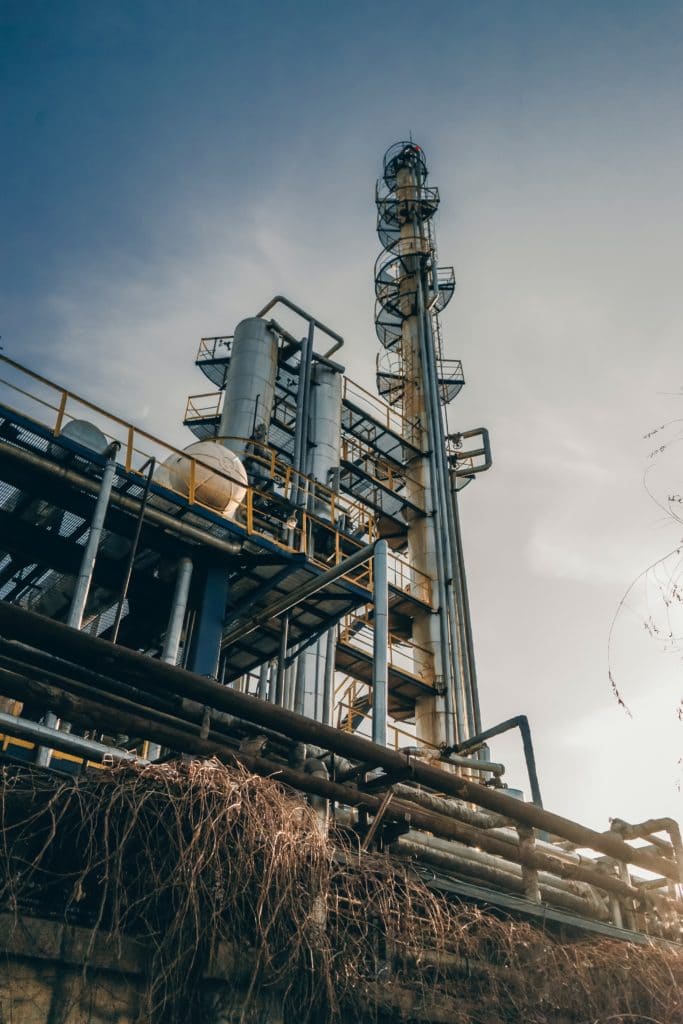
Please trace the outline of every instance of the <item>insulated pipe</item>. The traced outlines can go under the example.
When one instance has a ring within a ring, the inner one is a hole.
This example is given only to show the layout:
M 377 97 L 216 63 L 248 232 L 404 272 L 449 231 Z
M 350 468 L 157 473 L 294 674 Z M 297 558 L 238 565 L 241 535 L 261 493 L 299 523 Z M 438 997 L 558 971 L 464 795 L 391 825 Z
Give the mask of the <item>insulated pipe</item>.
M 289 616 L 285 614 L 282 619 L 280 637 L 279 651 L 277 661 L 277 668 L 274 701 L 276 705 L 283 706 L 285 702 L 285 682 L 286 660 L 288 645 L 289 621 Z
M 69 483 L 80 490 L 96 496 L 99 492 L 98 482 L 74 470 L 60 464 L 52 462 L 34 453 L 0 441 L 0 463 L 4 460 L 18 464 L 38 474 Z M 201 544 L 224 554 L 233 555 L 240 552 L 242 548 L 242 541 L 222 539 L 213 534 L 191 525 L 184 520 L 169 515 L 149 505 L 145 515 L 146 520 L 185 540 Z M 135 515 L 139 514 L 140 501 L 113 490 L 110 497 L 110 504 Z
M 484 852 L 474 847 L 457 846 L 452 842 L 439 837 L 411 830 L 406 838 L 412 843 L 429 849 L 438 850 L 468 861 L 497 868 L 514 875 L 521 880 L 522 876 L 521 868 L 516 863 L 498 855 Z M 561 878 L 547 871 L 539 871 L 539 883 L 581 897 L 587 897 L 592 900 L 596 900 L 598 895 L 595 887 L 584 882 Z M 402 844 L 404 837 L 400 837 L 398 842 Z M 533 861 L 533 854 L 528 859 Z
M 211 729 L 206 739 L 197 734 L 197 725 L 141 706 L 123 714 L 108 706 L 106 690 L 99 696 L 105 700 L 99 704 L 87 698 L 76 701 L 55 689 L 3 671 L 0 677 L 5 692 L 13 692 L 19 699 L 40 697 L 60 712 L 67 711 L 75 721 L 79 718 L 83 724 L 111 727 L 112 722 L 128 732 L 147 733 L 176 750 L 184 750 L 208 757 L 218 754 L 228 761 L 236 759 L 259 774 L 275 777 L 297 789 L 334 800 L 344 805 L 365 807 L 373 813 L 380 812 L 383 798 L 351 787 L 317 779 L 263 759 L 244 756 L 241 752 L 236 756 L 233 748 Z M 523 855 L 519 843 L 507 842 L 446 816 L 421 810 L 417 805 L 394 800 L 386 813 L 387 819 L 405 824 L 497 854 L 515 863 L 521 863 L 524 856 L 528 866 L 546 870 L 565 878 L 574 878 L 627 899 L 641 898 L 638 889 L 599 869 L 581 864 L 568 864 L 538 851 Z M 669 900 L 660 901 L 663 906 L 677 906 Z
M 116 471 L 116 455 L 120 447 L 119 442 L 113 442 L 107 449 L 107 459 L 102 476 L 86 544 L 83 553 L 66 621 L 67 626 L 80 630 L 87 600 L 91 585 L 97 556 L 102 537 L 104 522 L 108 508 Z M 51 749 L 40 745 L 36 750 L 35 763 L 40 766 L 48 767 L 51 757 Z M 59 719 L 49 711 L 45 716 L 45 726 L 50 732 L 59 728 Z
M 323 715 L 322 720 L 324 724 L 330 726 L 332 725 L 334 699 L 334 679 L 336 644 L 336 631 L 332 627 L 327 633 L 325 660 L 324 682 L 323 693 Z
M 188 557 L 183 557 L 179 560 L 170 616 L 165 636 L 161 657 L 164 662 L 176 665 L 181 638 L 184 619 L 188 601 L 190 586 L 193 570 L 192 560 Z
M 66 624 L 76 629 L 80 629 L 91 584 L 96 559 L 102 537 L 104 523 L 109 503 L 116 471 L 116 455 L 120 447 L 117 441 L 108 448 L 108 458 L 103 473 L 86 545 L 83 553 L 80 567 L 67 618 Z
M 398 783 L 393 786 L 395 793 L 400 799 L 414 803 L 421 807 L 439 814 L 451 816 L 475 827 L 487 830 L 506 826 L 510 820 L 504 817 L 476 810 L 465 802 L 451 798 L 445 798 L 419 788 Z M 511 832 L 515 839 L 517 833 Z
M 683 842 L 679 824 L 675 819 L 668 817 L 656 819 L 651 819 L 638 824 L 631 824 L 621 819 L 616 818 L 611 821 L 611 830 L 625 839 L 642 838 L 647 838 L 660 831 L 666 831 L 670 838 L 673 851 L 680 870 L 679 880 L 683 885 Z
M 505 890 L 525 895 L 524 883 L 521 869 L 485 854 L 474 856 L 477 852 L 455 847 L 447 850 L 418 841 L 401 838 L 392 846 L 392 851 L 417 862 L 425 862 L 477 880 L 496 885 Z M 580 883 L 557 880 L 547 873 L 543 873 L 539 881 L 540 892 L 544 902 L 570 911 L 576 914 L 604 921 L 610 919 L 606 904 L 593 893 L 578 893 L 574 890 Z
M 259 674 L 257 696 L 262 700 L 268 700 L 268 687 L 269 663 L 265 662 L 260 667 Z
M 373 567 L 374 608 L 373 631 L 373 679 L 372 702 L 372 741 L 381 746 L 386 746 L 387 739 L 388 688 L 389 609 L 388 604 L 388 545 L 386 540 L 380 540 L 375 544 Z
M 360 736 L 335 729 L 223 686 L 212 680 L 78 631 L 24 609 L 0 601 L 0 634 L 55 654 L 80 659 L 81 664 L 95 663 L 99 668 L 121 676 L 125 675 L 137 684 L 192 698 L 206 705 L 285 734 L 291 739 L 316 745 L 362 763 L 384 768 L 386 772 L 400 775 L 442 793 L 458 797 L 505 816 L 513 821 L 547 831 L 582 847 L 590 848 L 678 881 L 678 867 L 669 860 L 630 847 L 615 833 L 600 833 L 556 814 L 510 797 L 504 793 L 382 747 Z
M 126 570 L 122 583 L 114 623 L 111 630 L 111 641 L 117 643 L 118 635 L 123 614 L 123 608 L 128 592 L 139 544 L 145 512 L 148 500 L 150 487 L 156 465 L 156 458 L 152 457 L 149 461 L 148 470 L 144 485 L 133 539 L 127 559 Z
M 85 699 L 76 703 L 59 695 L 52 699 L 54 708 L 61 711 L 67 708 L 74 720 L 80 715 L 82 722 L 111 728 L 112 721 L 125 730 L 142 733 L 152 731 L 154 736 L 173 749 L 187 750 L 205 756 L 214 756 L 218 753 L 227 762 L 237 761 L 258 774 L 279 778 L 282 782 L 302 791 L 337 801 L 343 805 L 364 807 L 375 814 L 381 813 L 383 798 L 346 786 L 319 779 L 261 758 L 238 753 L 211 730 L 204 740 L 187 722 L 140 707 L 137 713 L 121 715 L 107 706 Z M 627 899 L 642 899 L 638 889 L 603 871 L 581 865 L 568 865 L 537 851 L 523 854 L 519 844 L 505 843 L 486 833 L 439 814 L 425 812 L 414 805 L 394 800 L 386 813 L 387 819 L 405 824 L 497 854 L 510 861 L 546 870 L 563 878 L 573 878 Z M 57 693 L 54 688 L 32 683 L 27 693 L 33 697 L 39 692 Z M 658 898 L 659 906 L 677 913 L 677 904 L 667 899 Z M 2 673 L 3 685 L 7 679 L 23 681 L 11 673 Z M 156 719 L 150 730 L 150 717 Z M 21 686 L 16 692 L 21 696 Z
M 168 664 L 176 665 L 188 599 L 193 569 L 192 560 L 188 557 L 184 557 L 179 560 L 171 610 L 161 655 L 162 660 Z M 150 743 L 148 749 L 148 757 L 151 762 L 157 760 L 161 752 L 160 744 Z
M 6 714 L 0 712 L 0 730 L 17 738 L 40 744 L 39 750 L 48 750 L 49 754 L 54 749 L 101 764 L 107 760 L 133 762 L 143 765 L 148 764 L 147 760 L 127 751 L 90 740 L 21 718 Z
M 309 328 L 307 336 L 301 343 L 295 429 L 295 444 L 293 461 L 295 473 L 292 501 L 293 505 L 298 506 L 301 502 L 301 475 L 304 471 L 307 450 L 310 390 L 311 363 L 312 359 L 314 326 L 313 322 L 309 322 Z

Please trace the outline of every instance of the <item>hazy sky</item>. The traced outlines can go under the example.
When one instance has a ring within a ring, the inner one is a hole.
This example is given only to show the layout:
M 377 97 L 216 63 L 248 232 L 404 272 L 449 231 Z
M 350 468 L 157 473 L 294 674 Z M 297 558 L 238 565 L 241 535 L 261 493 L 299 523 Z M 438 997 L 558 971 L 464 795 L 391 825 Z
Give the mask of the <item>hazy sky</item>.
M 224 332 L 282 291 L 345 334 L 348 371 L 367 384 L 374 380 L 372 268 L 379 246 L 374 229 L 373 188 L 385 147 L 411 132 L 425 150 L 443 201 L 436 227 L 442 263 L 455 265 L 459 289 L 443 320 L 448 356 L 463 358 L 468 385 L 449 412 L 453 429 L 486 424 L 492 432 L 495 467 L 461 498 L 485 724 L 525 711 L 532 721 L 546 805 L 601 828 L 611 814 L 635 820 L 666 813 L 680 817 L 682 654 L 662 643 L 667 609 L 651 576 L 635 587 L 612 635 L 612 672 L 634 716 L 629 720 L 611 695 L 606 660 L 610 624 L 626 588 L 641 571 L 680 542 L 682 526 L 667 515 L 668 499 L 683 491 L 676 423 L 645 441 L 644 434 L 683 415 L 683 369 L 681 362 L 682 80 L 683 7 L 659 2 L 358 2 L 45 2 L 3 0 L 2 21 L 2 343 L 7 353 L 173 441 L 187 437 L 179 424 L 186 394 L 210 390 L 192 363 L 199 336 Z M 522 781 L 516 737 L 492 748 L 509 766 L 510 783 Z M 652 466 L 648 481 L 663 510 L 644 492 L 643 473 Z M 678 593 L 668 588 L 669 612 L 679 607 Z M 648 453 L 667 443 L 659 461 Z

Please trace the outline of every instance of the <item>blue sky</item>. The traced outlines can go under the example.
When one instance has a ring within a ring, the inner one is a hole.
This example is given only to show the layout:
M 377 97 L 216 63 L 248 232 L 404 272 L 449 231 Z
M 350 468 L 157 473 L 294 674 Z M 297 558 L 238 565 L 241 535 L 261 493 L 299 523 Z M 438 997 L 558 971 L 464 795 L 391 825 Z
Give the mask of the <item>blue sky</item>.
M 275 293 L 285 292 L 346 335 L 346 361 L 353 376 L 371 383 L 377 346 L 372 325 L 372 267 L 377 251 L 372 193 L 384 148 L 411 131 L 425 149 L 443 200 L 437 226 L 442 262 L 455 265 L 459 291 L 443 319 L 448 355 L 463 358 L 468 385 L 450 412 L 454 426 L 490 425 L 496 468 L 462 497 L 484 710 L 488 723 L 525 710 L 533 720 L 548 804 L 604 827 L 608 815 L 682 814 L 678 792 L 680 655 L 664 656 L 643 640 L 641 596 L 615 632 L 615 670 L 637 715 L 626 720 L 608 693 L 606 650 L 610 622 L 624 589 L 646 565 L 678 543 L 680 529 L 649 501 L 641 485 L 650 449 L 642 434 L 680 413 L 682 157 L 681 139 L 683 8 L 669 3 L 348 3 L 6 2 L 0 7 L 3 159 L 0 334 L 6 352 L 174 441 L 185 438 L 179 425 L 186 394 L 208 389 L 192 363 L 199 335 L 227 332 Z M 672 489 L 680 472 L 675 443 L 659 490 Z M 655 807 L 645 790 L 654 776 L 658 789 Z M 519 769 L 513 740 L 502 752 Z

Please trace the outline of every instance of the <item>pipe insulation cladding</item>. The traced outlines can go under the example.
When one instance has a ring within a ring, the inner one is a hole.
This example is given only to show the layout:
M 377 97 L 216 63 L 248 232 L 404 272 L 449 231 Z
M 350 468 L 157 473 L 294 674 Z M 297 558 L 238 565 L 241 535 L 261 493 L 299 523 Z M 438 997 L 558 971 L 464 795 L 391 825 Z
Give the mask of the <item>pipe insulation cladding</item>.
M 247 440 L 252 438 L 267 442 L 274 401 L 277 366 L 277 337 L 264 319 L 257 317 L 252 317 L 241 321 L 236 327 L 232 344 L 231 358 L 227 373 L 224 402 L 219 429 L 219 435 L 236 455 L 243 457 L 248 450 Z
M 341 427 L 342 378 L 340 373 L 326 365 L 317 362 L 312 370 L 312 386 L 310 422 L 308 472 L 310 476 L 330 490 L 337 492 L 339 484 L 339 476 Z M 329 515 L 329 501 L 316 501 L 313 511 L 317 514 Z

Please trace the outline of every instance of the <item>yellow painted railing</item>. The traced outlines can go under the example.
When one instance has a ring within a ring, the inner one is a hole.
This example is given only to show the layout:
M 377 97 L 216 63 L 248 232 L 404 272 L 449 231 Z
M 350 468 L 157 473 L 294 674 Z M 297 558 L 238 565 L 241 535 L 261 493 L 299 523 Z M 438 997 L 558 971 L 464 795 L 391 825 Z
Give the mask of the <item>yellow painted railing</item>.
M 389 631 L 388 662 L 391 668 L 411 676 L 428 686 L 434 686 L 434 662 L 432 652 L 408 639 Z M 338 642 L 356 649 L 371 657 L 373 653 L 373 626 L 367 608 L 359 614 L 352 613 L 344 617 L 337 626 L 337 634 Z
M 328 568 L 341 562 L 352 551 L 378 538 L 375 517 L 364 504 L 339 494 L 279 461 L 271 448 L 250 440 L 244 461 L 252 478 L 258 478 L 258 486 L 247 486 L 244 499 L 235 516 L 235 521 L 248 535 L 260 536 L 286 550 L 306 553 L 319 565 Z M 187 501 L 191 505 L 215 513 L 200 497 L 202 479 L 208 469 L 220 477 L 243 486 L 242 481 L 187 453 L 10 359 L 0 354 L 0 399 L 7 408 L 45 427 L 58 437 L 69 421 L 86 419 L 100 429 L 107 440 L 120 444 L 120 459 L 127 472 L 143 477 L 152 457 L 160 468 L 171 457 L 182 458 L 186 469 L 182 486 L 174 486 L 175 477 L 166 472 L 156 478 L 155 483 Z M 427 576 L 418 577 L 402 559 L 395 555 L 389 561 L 390 583 L 429 604 L 432 583 Z M 348 578 L 365 589 L 372 589 L 372 563 L 355 568 Z M 292 508 L 291 501 L 295 489 L 298 493 L 297 508 Z M 315 554 L 311 542 L 315 532 Z

